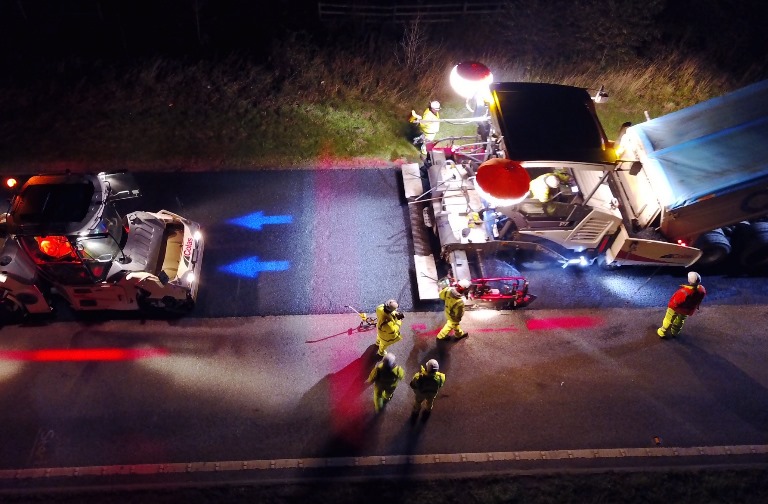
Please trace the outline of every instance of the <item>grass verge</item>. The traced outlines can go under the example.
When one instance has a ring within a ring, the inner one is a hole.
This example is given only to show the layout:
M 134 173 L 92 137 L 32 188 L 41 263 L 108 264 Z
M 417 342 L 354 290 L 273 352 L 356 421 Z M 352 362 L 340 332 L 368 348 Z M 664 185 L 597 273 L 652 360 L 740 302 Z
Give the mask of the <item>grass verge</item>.
M 301 44 L 286 49 L 292 56 L 271 67 L 233 58 L 217 62 L 184 62 L 160 59 L 125 67 L 63 65 L 56 76 L 17 82 L 7 81 L 0 90 L 0 115 L 5 119 L 0 125 L 0 171 L 29 172 L 69 169 L 256 169 L 266 167 L 300 167 L 390 164 L 419 158 L 409 133 L 410 109 L 421 112 L 430 98 L 443 101 L 442 118 L 471 116 L 448 88 L 449 55 L 435 59 L 428 75 L 390 62 L 375 64 L 351 54 L 321 54 Z M 611 101 L 597 109 L 610 138 L 624 121 L 641 122 L 647 110 L 651 116 L 658 116 L 723 93 L 738 86 L 731 78 L 717 75 L 697 61 L 672 55 L 653 62 L 624 63 L 619 67 L 521 67 L 490 54 L 486 61 L 500 80 L 551 82 L 594 88 L 604 85 L 611 95 Z M 475 126 L 443 124 L 441 135 L 474 135 Z
M 495 504 L 500 503 L 557 504 L 619 503 L 626 504 L 658 503 L 695 504 L 724 503 L 762 504 L 768 500 L 768 475 L 764 469 L 701 470 L 619 472 L 542 475 L 415 480 L 376 480 L 361 482 L 320 481 L 312 483 L 253 486 L 229 486 L 148 491 L 105 492 L 101 491 L 29 495 L 5 495 L 3 501 L 9 504 L 33 502 L 49 502 L 59 504 L 106 502 L 117 504 L 148 502 L 155 504 L 183 502 L 187 504 L 217 503 L 240 504 L 258 502 L 262 504 L 281 503 L 375 503 L 422 504 L 426 502 Z

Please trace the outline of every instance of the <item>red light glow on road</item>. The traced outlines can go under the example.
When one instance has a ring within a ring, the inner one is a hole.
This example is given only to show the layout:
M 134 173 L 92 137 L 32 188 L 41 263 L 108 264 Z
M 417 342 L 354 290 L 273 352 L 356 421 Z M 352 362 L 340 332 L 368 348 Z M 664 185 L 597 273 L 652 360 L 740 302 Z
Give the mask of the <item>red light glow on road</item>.
M 435 336 L 439 333 L 443 326 L 441 326 L 430 331 L 427 331 L 427 326 L 424 324 L 412 324 L 411 329 L 417 337 L 428 337 Z M 518 328 L 511 326 L 506 327 L 492 328 L 485 327 L 477 328 L 473 328 L 472 332 L 482 333 L 503 332 L 513 332 L 518 331 Z
M 603 319 L 597 317 L 575 316 L 573 317 L 555 317 L 529 320 L 526 324 L 528 330 L 575 329 L 579 329 L 597 327 L 603 324 Z
M 0 350 L 0 360 L 40 362 L 83 361 L 123 361 L 166 356 L 170 352 L 163 348 L 144 348 L 132 349 L 110 348 L 95 348 L 91 349 L 53 349 L 31 350 Z
M 342 369 L 328 377 L 328 389 L 329 393 L 331 430 L 336 441 L 344 444 L 349 447 L 359 447 L 363 445 L 366 436 L 365 423 L 365 410 L 363 403 L 372 407 L 371 400 L 363 400 L 362 396 L 367 386 L 365 381 L 374 364 L 367 356 L 357 358 Z M 373 393 L 371 388 L 369 394 Z M 342 356 L 336 359 L 341 360 Z

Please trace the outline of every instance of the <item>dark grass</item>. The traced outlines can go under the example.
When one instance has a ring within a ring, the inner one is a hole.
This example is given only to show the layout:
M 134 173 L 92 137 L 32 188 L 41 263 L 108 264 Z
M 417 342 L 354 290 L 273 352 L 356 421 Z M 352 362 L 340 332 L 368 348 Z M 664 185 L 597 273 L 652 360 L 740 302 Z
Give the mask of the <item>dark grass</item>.
M 421 504 L 429 502 L 472 504 L 477 503 L 575 504 L 606 503 L 641 504 L 650 503 L 702 504 L 717 503 L 768 503 L 768 471 L 761 469 L 707 469 L 636 472 L 577 473 L 549 475 L 497 476 L 490 477 L 416 480 L 386 479 L 362 482 L 341 482 L 337 481 L 257 486 L 232 486 L 115 492 L 98 491 L 69 493 L 65 492 L 30 495 L 1 495 L 0 500 L 9 504 L 47 502 L 65 504 L 107 502 L 115 504 L 150 503 L 156 504 L 175 503 L 199 504 L 206 503 L 324 503 L 333 504 L 356 503 L 376 503 Z
M 59 171 L 62 167 L 89 170 L 119 167 L 136 170 L 172 166 L 181 169 L 244 169 L 339 164 L 395 163 L 419 159 L 408 134 L 410 110 L 421 113 L 430 99 L 443 101 L 442 118 L 460 118 L 472 115 L 448 87 L 448 75 L 456 57 L 446 50 L 434 53 L 430 64 L 422 70 L 399 65 L 391 50 L 380 48 L 378 59 L 366 58 L 353 50 L 321 52 L 300 42 L 282 49 L 292 54 L 277 67 L 233 57 L 217 61 L 184 61 L 158 58 L 128 65 L 62 63 L 57 74 L 0 83 L 0 171 L 13 172 Z M 646 109 L 653 117 L 716 96 L 743 83 L 716 72 L 702 61 L 673 53 L 658 60 L 623 61 L 609 68 L 595 63 L 544 66 L 521 66 L 499 54 L 487 54 L 485 61 L 500 79 L 560 83 L 596 89 L 603 84 L 612 96 L 610 102 L 597 108 L 610 139 L 624 121 L 641 122 Z M 440 136 L 474 134 L 475 126 L 442 125 Z

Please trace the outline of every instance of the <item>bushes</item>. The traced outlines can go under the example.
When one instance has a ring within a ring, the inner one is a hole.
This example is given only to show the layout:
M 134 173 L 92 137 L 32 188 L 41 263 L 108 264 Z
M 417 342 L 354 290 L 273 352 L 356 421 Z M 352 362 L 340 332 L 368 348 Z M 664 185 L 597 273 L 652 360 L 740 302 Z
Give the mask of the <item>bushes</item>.
M 273 43 L 266 60 L 258 62 L 240 55 L 216 60 L 184 60 L 158 58 L 131 64 L 111 65 L 73 61 L 57 66 L 55 79 L 41 78 L 9 83 L 0 92 L 0 145 L 5 170 L 46 162 L 110 163 L 128 166 L 170 163 L 208 167 L 255 167 L 278 164 L 311 164 L 318 156 L 412 158 L 418 155 L 403 133 L 411 108 L 421 110 L 431 98 L 444 102 L 443 117 L 464 115 L 463 103 L 447 86 L 451 66 L 465 59 L 481 60 L 493 70 L 496 79 L 561 83 L 596 89 L 603 84 L 611 95 L 611 103 L 597 108 L 610 137 L 624 121 L 641 122 L 645 109 L 654 117 L 723 93 L 747 83 L 711 68 L 703 59 L 674 51 L 654 51 L 654 58 L 639 57 L 642 47 L 656 35 L 637 33 L 644 24 L 637 21 L 620 36 L 612 32 L 625 24 L 613 21 L 618 9 L 630 9 L 624 0 L 597 2 L 584 0 L 573 10 L 566 1 L 561 7 L 572 16 L 575 28 L 568 28 L 564 15 L 538 18 L 534 9 L 548 2 L 511 2 L 516 9 L 509 18 L 503 39 L 461 45 L 479 30 L 436 32 L 415 22 L 393 37 L 380 30 L 341 37 L 295 34 Z M 601 29 L 587 35 L 590 23 Z

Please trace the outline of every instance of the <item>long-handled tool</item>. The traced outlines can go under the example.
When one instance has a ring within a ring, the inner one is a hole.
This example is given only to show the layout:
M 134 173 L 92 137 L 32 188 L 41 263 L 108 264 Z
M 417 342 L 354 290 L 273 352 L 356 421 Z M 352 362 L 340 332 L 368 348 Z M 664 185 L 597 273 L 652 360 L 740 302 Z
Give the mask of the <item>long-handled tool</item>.
M 368 314 L 364 312 L 360 312 L 353 307 L 349 305 L 344 306 L 348 308 L 355 312 L 361 319 L 358 329 L 361 330 L 368 329 L 376 326 L 377 322 L 377 318 L 374 316 L 368 316 Z

